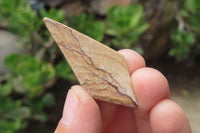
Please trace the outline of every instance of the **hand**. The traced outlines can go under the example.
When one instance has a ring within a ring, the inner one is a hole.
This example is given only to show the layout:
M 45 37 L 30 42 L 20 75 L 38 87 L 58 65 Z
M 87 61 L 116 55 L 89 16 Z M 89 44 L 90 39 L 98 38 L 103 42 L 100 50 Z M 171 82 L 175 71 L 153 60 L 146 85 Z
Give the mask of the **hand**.
M 96 101 L 91 98 L 85 90 L 79 86 L 74 86 L 69 90 L 65 104 L 62 118 L 61 119 L 55 132 L 58 133 L 137 133 L 191 133 L 191 129 L 188 121 L 184 112 L 176 103 L 169 99 L 169 88 L 168 83 L 165 77 L 158 71 L 154 69 L 145 67 L 145 61 L 140 55 L 135 52 L 131 50 L 125 50 L 119 51 L 125 58 L 130 73 L 133 86 L 137 98 L 138 106 L 135 108 L 130 108 L 117 105 L 100 101 Z

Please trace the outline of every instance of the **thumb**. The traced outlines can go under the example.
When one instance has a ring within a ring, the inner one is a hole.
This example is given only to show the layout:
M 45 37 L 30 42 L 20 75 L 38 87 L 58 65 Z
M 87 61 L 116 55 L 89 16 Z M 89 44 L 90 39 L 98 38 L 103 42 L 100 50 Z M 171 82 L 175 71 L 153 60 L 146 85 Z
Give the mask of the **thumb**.
M 97 104 L 88 94 L 82 87 L 78 86 L 73 86 L 68 92 L 68 94 L 65 103 L 63 113 L 63 115 L 55 131 L 55 133 L 99 133 L 101 129 L 101 119 L 100 112 L 99 108 Z

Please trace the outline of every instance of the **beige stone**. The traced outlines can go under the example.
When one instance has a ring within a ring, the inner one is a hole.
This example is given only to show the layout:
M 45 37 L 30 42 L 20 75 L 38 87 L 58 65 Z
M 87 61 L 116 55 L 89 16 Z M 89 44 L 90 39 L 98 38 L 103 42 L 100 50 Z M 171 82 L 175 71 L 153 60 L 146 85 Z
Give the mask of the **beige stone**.
M 81 85 L 92 97 L 96 99 L 113 103 L 132 107 L 136 107 L 136 99 L 132 87 L 129 72 L 123 56 L 117 52 L 112 49 L 81 33 L 75 30 L 60 23 L 55 21 L 48 18 L 43 18 L 46 25 L 62 52 L 66 58 Z

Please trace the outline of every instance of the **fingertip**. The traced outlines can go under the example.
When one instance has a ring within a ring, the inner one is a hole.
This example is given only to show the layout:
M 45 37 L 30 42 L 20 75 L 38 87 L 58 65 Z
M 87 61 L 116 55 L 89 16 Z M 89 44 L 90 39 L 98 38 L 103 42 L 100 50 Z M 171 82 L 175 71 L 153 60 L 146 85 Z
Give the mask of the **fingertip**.
M 184 112 L 180 107 L 180 106 L 176 104 L 176 103 L 171 100 L 167 99 L 165 99 L 156 104 L 152 109 L 150 113 L 150 120 L 152 127 L 153 132 L 158 133 L 191 133 L 191 129 L 188 121 L 186 116 Z
M 75 85 L 71 87 L 71 91 L 73 91 L 73 92 L 79 99 L 82 103 L 84 103 L 90 100 L 94 102 L 95 102 L 93 98 L 80 86 L 79 85 Z
M 168 98 L 169 96 L 169 88 L 167 80 L 160 72 L 154 69 L 150 68 L 143 68 L 136 70 L 131 77 L 134 90 L 137 100 L 138 104 L 138 108 L 139 108 L 144 111 L 148 111 L 149 110 L 160 100 L 164 98 Z
M 132 50 L 128 49 L 124 49 L 117 51 L 124 56 L 126 63 L 128 67 L 129 73 L 131 74 L 136 70 L 138 69 L 146 66 L 144 58 L 138 53 Z
M 71 133 L 81 133 L 83 132 L 92 133 L 95 131 L 100 132 L 101 126 L 101 120 L 99 108 L 97 104 L 91 96 L 80 86 L 73 86 L 69 91 L 67 96 L 66 101 L 64 106 L 63 115 L 61 119 L 55 132 L 61 131 Z

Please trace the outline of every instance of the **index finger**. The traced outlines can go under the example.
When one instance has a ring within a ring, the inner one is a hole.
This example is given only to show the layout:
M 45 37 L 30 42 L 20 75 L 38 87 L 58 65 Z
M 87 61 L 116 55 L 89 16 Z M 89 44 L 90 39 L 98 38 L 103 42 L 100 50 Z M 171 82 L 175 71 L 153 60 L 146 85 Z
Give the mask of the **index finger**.
M 117 51 L 124 56 L 128 69 L 128 70 L 130 74 L 131 76 L 132 74 L 132 73 L 138 69 L 146 66 L 146 64 L 144 58 L 138 53 L 132 50 L 128 49 L 124 49 Z

